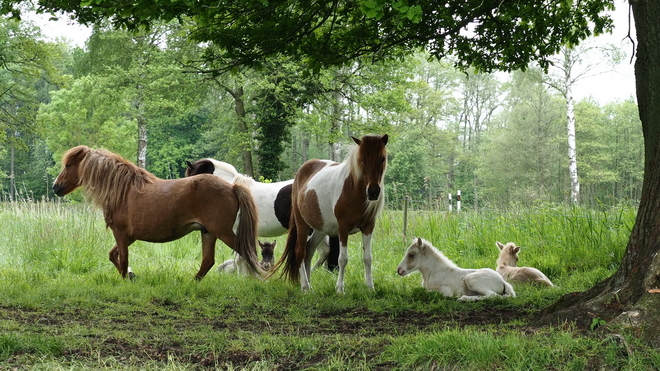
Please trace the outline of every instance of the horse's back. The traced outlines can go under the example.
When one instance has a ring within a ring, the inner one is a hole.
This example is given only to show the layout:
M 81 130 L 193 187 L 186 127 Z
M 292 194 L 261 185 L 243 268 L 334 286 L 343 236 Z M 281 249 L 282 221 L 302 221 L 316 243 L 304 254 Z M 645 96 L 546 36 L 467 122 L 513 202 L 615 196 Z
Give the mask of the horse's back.
M 179 215 L 184 218 L 189 218 L 196 216 L 217 215 L 219 210 L 224 214 L 233 214 L 233 219 L 238 211 L 238 201 L 232 184 L 210 174 L 201 174 L 193 177 L 168 180 L 159 180 L 151 184 L 149 188 L 139 193 L 135 199 L 139 201 L 140 207 L 147 207 L 156 210 L 155 217 L 160 214 L 164 217 L 168 217 L 172 214 Z
M 498 273 L 500 273 L 506 281 L 510 282 L 531 283 L 535 283 L 549 286 L 553 286 L 552 282 L 539 270 L 535 268 L 531 267 L 509 267 L 500 271 L 498 268 Z

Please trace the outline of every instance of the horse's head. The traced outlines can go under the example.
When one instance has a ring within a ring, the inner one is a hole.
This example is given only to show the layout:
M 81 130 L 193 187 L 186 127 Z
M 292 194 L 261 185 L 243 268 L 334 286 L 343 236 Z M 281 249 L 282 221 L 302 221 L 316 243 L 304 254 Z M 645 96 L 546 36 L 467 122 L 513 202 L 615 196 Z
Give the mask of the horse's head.
M 358 146 L 357 157 L 357 164 L 360 168 L 361 174 L 366 182 L 366 191 L 369 201 L 378 200 L 381 193 L 381 186 L 387 164 L 387 156 L 386 145 L 388 141 L 388 134 L 382 136 L 378 135 L 370 135 L 364 136 L 360 139 L 353 137 L 352 138 Z
M 264 242 L 258 241 L 261 248 L 262 259 L 260 263 L 263 270 L 270 270 L 274 262 L 274 250 L 276 245 L 276 241 L 270 242 Z
M 427 246 L 424 244 L 427 242 L 420 238 L 416 238 L 414 242 L 408 247 L 404 256 L 402 260 L 398 266 L 397 271 L 399 275 L 404 276 L 410 273 L 418 270 L 426 254 Z
M 515 243 L 511 242 L 507 243 L 506 245 L 499 242 L 495 242 L 500 251 L 500 254 L 497 260 L 497 266 L 505 266 L 516 267 L 519 259 L 518 254 L 520 247 L 515 245 Z
M 188 161 L 186 161 L 187 165 L 187 168 L 185 172 L 185 177 L 201 174 L 207 173 L 209 174 L 213 174 L 215 170 L 214 164 L 208 159 L 202 159 L 191 163 Z
M 81 145 L 70 149 L 64 154 L 62 161 L 62 170 L 53 183 L 53 190 L 56 195 L 61 197 L 70 193 L 80 186 L 81 180 L 79 174 L 79 166 L 81 162 L 91 150 L 89 147 Z

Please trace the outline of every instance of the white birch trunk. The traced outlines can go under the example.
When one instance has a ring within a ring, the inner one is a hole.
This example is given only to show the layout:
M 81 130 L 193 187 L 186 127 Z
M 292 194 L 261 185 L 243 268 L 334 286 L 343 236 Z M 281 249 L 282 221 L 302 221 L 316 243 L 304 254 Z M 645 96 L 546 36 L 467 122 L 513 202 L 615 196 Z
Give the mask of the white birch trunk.
M 580 185 L 578 177 L 576 145 L 576 137 L 575 122 L 574 105 L 571 84 L 569 80 L 571 74 L 567 72 L 566 89 L 567 126 L 568 142 L 569 173 L 571 184 L 571 201 L 574 205 L 578 203 L 580 194 Z
M 138 159 L 137 163 L 138 167 L 142 168 L 146 168 L 147 146 L 147 126 L 145 120 L 142 118 L 138 118 Z
M 147 134 L 147 124 L 141 99 L 142 97 L 142 85 L 138 85 L 138 96 L 135 105 L 137 114 L 138 136 L 138 141 L 137 166 L 141 168 L 146 169 L 147 152 Z

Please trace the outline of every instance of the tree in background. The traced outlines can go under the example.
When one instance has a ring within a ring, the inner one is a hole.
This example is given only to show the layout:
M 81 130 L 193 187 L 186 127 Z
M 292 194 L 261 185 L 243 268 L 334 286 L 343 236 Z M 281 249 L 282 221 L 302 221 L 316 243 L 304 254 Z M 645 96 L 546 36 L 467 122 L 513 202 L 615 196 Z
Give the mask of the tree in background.
M 14 200 L 21 188 L 16 183 L 17 170 L 15 165 L 17 156 L 29 157 L 28 144 L 35 136 L 35 129 L 34 120 L 39 104 L 47 99 L 47 92 L 53 85 L 64 84 L 64 77 L 60 75 L 55 66 L 63 57 L 62 49 L 58 45 L 41 41 L 41 35 L 39 29 L 28 23 L 20 23 L 14 20 L 0 18 L 0 147 L 8 148 L 9 167 L 9 174 L 0 173 L 0 179 L 6 176 L 9 178 L 8 191 L 9 199 Z M 44 192 L 37 192 L 36 196 L 43 196 Z M 23 198 L 34 198 L 30 195 L 24 195 Z M 0 159 L 2 156 L 4 151 L 0 151 Z
M 568 168 L 571 186 L 571 202 L 576 205 L 580 199 L 580 182 L 578 174 L 577 158 L 575 105 L 573 91 L 575 84 L 585 78 L 592 76 L 594 69 L 604 63 L 617 64 L 622 57 L 621 53 L 612 47 L 597 48 L 589 45 L 580 45 L 576 46 L 566 45 L 560 49 L 559 56 L 553 60 L 553 67 L 560 72 L 557 76 L 549 75 L 545 82 L 562 94 L 566 103 L 566 109 L 568 148 Z M 596 54 L 600 54 L 601 58 L 597 59 L 597 62 L 587 62 L 593 59 Z
M 500 205 L 517 204 L 528 204 L 532 201 L 537 202 L 551 202 L 561 196 L 561 190 L 554 187 L 561 183 L 556 181 L 564 168 L 558 147 L 561 143 L 561 118 L 564 112 L 558 98 L 552 96 L 542 82 L 542 71 L 531 69 L 526 72 L 513 72 L 509 87 L 506 104 L 507 110 L 501 113 L 487 134 L 487 141 L 480 155 L 478 174 L 487 188 L 483 190 L 483 196 Z

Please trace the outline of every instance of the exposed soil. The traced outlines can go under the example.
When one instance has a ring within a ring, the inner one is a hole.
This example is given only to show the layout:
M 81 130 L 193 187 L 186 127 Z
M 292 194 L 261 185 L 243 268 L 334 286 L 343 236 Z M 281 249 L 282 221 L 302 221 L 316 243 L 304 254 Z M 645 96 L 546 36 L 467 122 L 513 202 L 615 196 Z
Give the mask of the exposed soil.
M 529 314 L 520 309 L 486 308 L 482 310 L 439 315 L 410 311 L 394 315 L 387 313 L 379 313 L 360 308 L 329 313 L 319 313 L 317 317 L 303 323 L 294 323 L 277 313 L 264 313 L 256 318 L 225 309 L 219 317 L 187 312 L 171 303 L 156 303 L 158 307 L 150 312 L 139 311 L 128 313 L 116 318 L 107 318 L 97 311 L 85 311 L 78 308 L 63 308 L 57 311 L 42 311 L 0 306 L 0 322 L 11 323 L 34 334 L 57 335 L 71 331 L 79 331 L 73 338 L 86 346 L 66 346 L 61 357 L 65 360 L 77 359 L 81 360 L 92 359 L 100 355 L 121 360 L 167 361 L 171 357 L 200 369 L 230 365 L 241 367 L 262 359 L 262 354 L 238 348 L 223 349 L 222 354 L 208 350 L 208 338 L 196 339 L 192 334 L 211 331 L 227 334 L 228 340 L 249 334 L 270 334 L 278 336 L 328 336 L 344 335 L 378 339 L 380 335 L 405 334 L 429 331 L 447 326 L 496 325 L 527 318 Z M 322 362 L 323 354 L 319 353 L 312 356 L 298 359 L 278 359 L 278 370 L 300 369 Z M 376 358 L 387 344 L 376 344 L 364 351 Z M 7 360 L 10 367 L 18 367 L 22 355 L 19 351 Z M 376 369 L 390 369 L 393 365 L 377 364 Z M 170 332 L 161 331 L 170 328 Z

